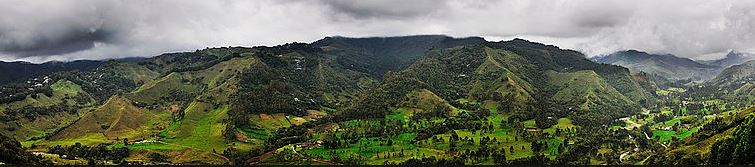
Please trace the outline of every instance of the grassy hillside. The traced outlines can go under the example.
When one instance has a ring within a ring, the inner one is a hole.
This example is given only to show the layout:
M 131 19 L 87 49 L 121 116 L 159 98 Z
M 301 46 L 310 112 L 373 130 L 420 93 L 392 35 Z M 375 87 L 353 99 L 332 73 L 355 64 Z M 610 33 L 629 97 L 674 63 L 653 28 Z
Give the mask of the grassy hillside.
M 739 65 L 730 66 L 732 67 L 726 69 L 719 75 L 715 78 L 704 83 L 697 91 L 703 94 L 711 94 L 715 96 L 723 97 L 737 102 L 736 106 L 745 106 L 751 104 L 754 98 L 755 100 L 755 61 L 749 61 Z
M 433 50 L 425 57 L 400 72 L 389 73 L 378 88 L 365 94 L 357 100 L 348 112 L 347 116 L 360 115 L 382 117 L 381 113 L 388 113 L 390 109 L 407 100 L 404 96 L 410 92 L 425 89 L 450 102 L 462 98 L 486 103 L 495 106 L 500 106 L 497 111 L 502 112 L 512 112 L 526 120 L 538 117 L 544 119 L 546 115 L 563 117 L 571 113 L 567 108 L 580 109 L 589 112 L 577 112 L 573 116 L 578 118 L 576 123 L 586 123 L 596 121 L 607 122 L 620 116 L 639 112 L 639 102 L 652 96 L 638 83 L 625 68 L 591 62 L 578 53 L 553 47 L 521 40 L 516 40 L 498 43 L 488 43 L 484 45 L 471 45 L 454 48 Z
M 751 82 L 755 80 L 755 61 L 750 61 L 739 65 L 735 65 L 722 71 L 717 77 L 707 82 L 710 84 L 721 87 L 735 86 L 740 85 Z
M 671 149 L 664 153 L 652 156 L 644 163 L 649 164 L 671 164 L 680 165 L 703 164 L 742 164 L 744 163 L 731 161 L 733 153 L 741 154 L 745 147 L 753 147 L 749 144 L 739 144 L 727 145 L 723 143 L 738 137 L 749 137 L 748 132 L 752 129 L 753 111 L 755 111 L 755 107 L 749 107 L 735 112 L 736 114 L 725 116 L 721 119 L 712 120 L 702 134 L 695 135 L 689 138 L 679 146 Z M 739 157 L 739 160 L 749 161 L 749 158 Z M 745 154 L 751 154 L 751 152 L 745 152 Z
M 32 140 L 37 140 L 45 137 L 46 135 L 53 134 L 55 130 L 61 128 L 76 119 L 78 115 L 87 112 L 86 107 L 94 106 L 94 100 L 78 85 L 70 81 L 64 80 L 60 80 L 50 85 L 52 96 L 41 93 L 27 96 L 24 100 L 4 104 L 0 104 L 0 115 L 3 115 L 6 120 L 0 124 L 3 128 L 0 132 L 7 135 L 12 136 L 21 141 Z
M 589 108 L 607 104 L 633 104 L 633 102 L 623 95 L 602 79 L 598 74 L 593 71 L 580 71 L 568 73 L 560 73 L 552 71 L 547 71 L 548 83 L 557 88 L 556 93 L 550 98 L 557 103 L 576 104 L 583 110 L 592 110 Z
M 107 102 L 95 110 L 84 116 L 73 124 L 67 127 L 50 138 L 51 141 L 58 141 L 71 140 L 75 141 L 78 138 L 89 138 L 94 135 L 101 136 L 104 142 L 107 140 L 115 140 L 125 138 L 131 138 L 131 139 L 148 137 L 156 132 L 160 126 L 166 126 L 170 116 L 164 112 L 150 112 L 132 105 L 131 101 L 123 97 L 115 96 L 107 101 Z

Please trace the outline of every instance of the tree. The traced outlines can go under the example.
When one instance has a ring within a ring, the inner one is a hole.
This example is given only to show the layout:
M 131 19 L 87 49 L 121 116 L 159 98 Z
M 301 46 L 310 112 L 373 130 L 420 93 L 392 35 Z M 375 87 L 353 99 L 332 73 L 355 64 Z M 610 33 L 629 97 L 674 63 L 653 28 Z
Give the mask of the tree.
M 34 166 L 41 165 L 49 165 L 52 163 L 48 160 L 45 160 L 41 157 L 36 156 L 29 153 L 23 148 L 19 142 L 9 137 L 0 134 L 0 161 L 9 165 L 30 165 Z
M 150 161 L 155 162 L 167 162 L 168 157 L 159 153 L 153 152 L 149 154 L 148 155 L 148 159 L 149 157 Z
M 543 145 L 541 142 L 537 141 L 535 143 L 534 141 L 531 145 L 531 148 L 533 152 L 538 152 L 542 149 L 542 145 Z
M 743 165 L 755 163 L 755 159 L 751 158 L 755 156 L 755 116 L 748 116 L 741 125 L 737 126 L 736 131 L 729 137 L 719 140 L 711 146 L 711 154 L 709 161 L 714 164 L 722 164 Z

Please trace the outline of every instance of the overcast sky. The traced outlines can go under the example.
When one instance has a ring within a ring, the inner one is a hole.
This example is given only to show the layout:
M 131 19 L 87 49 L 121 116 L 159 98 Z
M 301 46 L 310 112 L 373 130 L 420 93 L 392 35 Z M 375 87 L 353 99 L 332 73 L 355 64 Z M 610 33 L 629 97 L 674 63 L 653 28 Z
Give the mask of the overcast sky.
M 420 34 L 444 34 L 456 37 L 480 36 L 492 41 L 507 40 L 517 37 L 579 51 L 591 56 L 606 54 L 619 50 L 634 49 L 657 53 L 668 53 L 696 59 L 713 59 L 731 50 L 755 52 L 755 1 L 750 0 L 553 0 L 364 0 L 133 0 L 0 0 L 0 51 L 0 61 L 19 60 L 38 62 L 57 60 L 100 59 L 141 56 L 147 57 L 166 52 L 188 51 L 215 46 L 241 46 L 274 45 L 290 42 L 311 42 L 324 37 L 337 35 L 353 37 L 413 35 Z

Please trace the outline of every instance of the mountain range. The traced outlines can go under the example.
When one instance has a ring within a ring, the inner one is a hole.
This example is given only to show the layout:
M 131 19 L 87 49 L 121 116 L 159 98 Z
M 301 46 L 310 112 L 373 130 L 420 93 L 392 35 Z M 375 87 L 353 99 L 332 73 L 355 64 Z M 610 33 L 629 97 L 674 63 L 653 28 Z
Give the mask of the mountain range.
M 658 55 L 632 50 L 619 52 L 603 57 L 589 59 L 580 52 L 520 39 L 491 42 L 478 37 L 456 38 L 440 35 L 361 38 L 329 37 L 310 43 L 291 43 L 275 46 L 209 48 L 190 52 L 168 53 L 149 58 L 120 60 L 59 62 L 39 64 L 13 62 L 0 64 L 0 73 L 7 74 L 0 83 L 0 134 L 20 141 L 20 145 L 34 151 L 90 158 L 93 163 L 107 163 L 242 164 L 283 164 L 309 162 L 298 158 L 310 159 L 320 164 L 350 163 L 365 164 L 405 163 L 432 155 L 450 157 L 460 154 L 459 148 L 489 150 L 505 155 L 503 163 L 521 163 L 546 160 L 541 155 L 553 160 L 574 158 L 574 162 L 590 161 L 590 155 L 608 147 L 612 141 L 601 142 L 578 134 L 587 131 L 615 132 L 626 124 L 619 118 L 634 118 L 651 110 L 677 110 L 690 93 L 700 93 L 699 97 L 720 96 L 717 100 L 752 101 L 755 61 L 744 54 L 733 52 L 724 59 L 702 63 L 670 55 Z M 683 88 L 666 89 L 655 77 L 676 81 L 687 80 L 699 81 L 699 87 L 680 92 L 674 101 L 669 93 Z M 434 144 L 471 138 L 471 145 L 493 139 L 504 142 L 483 149 L 464 144 Z M 129 154 L 85 155 L 76 149 L 94 149 L 101 147 L 107 152 L 125 148 Z M 73 160 L 56 160 L 56 162 L 77 163 Z M 526 153 L 514 153 L 515 148 Z
M 751 54 L 732 51 L 727 54 L 724 58 L 715 60 L 697 61 L 687 58 L 678 57 L 670 54 L 652 54 L 635 50 L 629 50 L 618 52 L 604 56 L 597 56 L 590 59 L 597 62 L 623 66 L 628 68 L 633 71 L 644 72 L 653 75 L 657 75 L 672 81 L 686 80 L 689 81 L 703 81 L 712 79 L 722 71 L 734 65 L 741 64 L 750 60 L 755 60 L 755 56 Z
M 743 63 L 751 60 L 755 60 L 755 55 L 754 55 L 750 53 L 746 53 L 734 51 L 730 51 L 724 58 L 716 60 L 702 61 L 701 62 L 705 64 L 716 66 L 723 68 L 728 68 L 734 65 L 742 64 Z

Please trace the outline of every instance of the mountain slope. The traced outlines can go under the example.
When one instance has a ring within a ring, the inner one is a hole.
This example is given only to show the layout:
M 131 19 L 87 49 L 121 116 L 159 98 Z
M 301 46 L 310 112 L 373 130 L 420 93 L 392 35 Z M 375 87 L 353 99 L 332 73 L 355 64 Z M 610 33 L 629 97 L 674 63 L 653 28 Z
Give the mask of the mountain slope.
M 24 100 L 0 104 L 0 115 L 3 119 L 0 123 L 0 133 L 10 136 L 12 136 L 21 141 L 32 140 L 37 140 L 46 137 L 47 135 L 54 134 L 55 130 L 64 126 L 77 119 L 78 115 L 87 112 L 84 108 L 91 107 L 95 105 L 94 99 L 78 85 L 68 80 L 61 80 L 48 86 L 51 90 L 50 94 L 42 93 L 38 93 L 26 96 Z
M 571 104 L 578 104 L 579 107 L 584 110 L 589 110 L 593 107 L 599 107 L 600 104 L 632 104 L 633 102 L 628 98 L 620 93 L 601 78 L 595 71 L 586 70 L 576 72 L 562 73 L 551 71 L 547 71 L 548 83 L 557 88 L 557 92 L 550 98 L 556 103 Z
M 743 84 L 748 82 L 755 81 L 755 60 L 749 61 L 739 65 L 735 65 L 722 71 L 717 77 L 707 82 L 719 86 L 727 86 Z
M 329 37 L 316 41 L 312 45 L 323 49 L 327 55 L 334 56 L 338 65 L 346 69 L 350 69 L 376 76 L 380 76 L 389 71 L 396 71 L 411 64 L 415 61 L 424 56 L 426 51 L 435 48 L 447 48 L 464 45 L 481 43 L 486 40 L 478 37 L 460 38 L 456 38 L 440 35 L 419 35 L 417 36 L 391 37 L 357 38 L 337 37 Z
M 715 92 L 714 94 L 732 99 L 746 104 L 751 103 L 755 98 L 755 59 L 741 64 L 732 66 L 724 70 L 715 78 L 705 83 L 703 91 L 711 93 Z
M 616 66 L 595 63 L 585 59 L 583 55 L 576 52 L 517 39 L 498 43 L 488 43 L 445 49 L 432 50 L 429 55 L 401 71 L 394 73 L 388 73 L 381 86 L 364 94 L 354 102 L 354 105 L 346 109 L 343 115 L 356 118 L 369 117 L 380 117 L 404 101 L 409 100 L 404 97 L 413 91 L 426 89 L 449 101 L 464 99 L 482 102 L 486 106 L 499 109 L 498 111 L 515 113 L 525 118 L 542 117 L 546 115 L 555 115 L 566 116 L 571 112 L 562 109 L 586 104 L 584 111 L 595 114 L 579 122 L 598 119 L 605 121 L 624 113 L 597 114 L 596 112 L 605 111 L 607 107 L 623 107 L 624 111 L 632 112 L 632 108 L 636 109 L 637 102 L 650 96 L 641 86 L 632 79 L 626 69 Z M 562 79 L 553 79 L 562 77 L 586 79 L 582 82 L 563 83 Z M 629 100 L 628 96 L 643 98 Z M 567 99 L 583 99 L 571 101 Z

